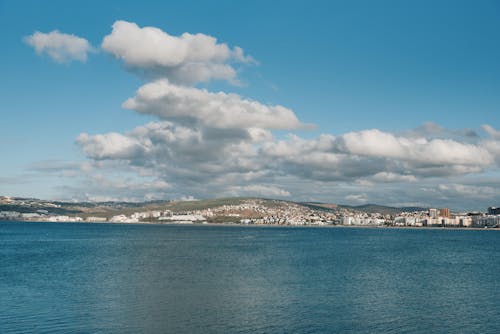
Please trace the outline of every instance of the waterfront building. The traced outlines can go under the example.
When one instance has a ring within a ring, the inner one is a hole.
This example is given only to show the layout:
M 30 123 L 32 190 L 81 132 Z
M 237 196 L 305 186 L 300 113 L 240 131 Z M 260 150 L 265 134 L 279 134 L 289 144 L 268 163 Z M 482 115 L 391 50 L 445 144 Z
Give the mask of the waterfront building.
M 455 223 L 457 227 L 468 227 L 472 226 L 472 220 L 471 216 L 455 216 Z
M 440 216 L 443 217 L 450 218 L 450 210 L 447 208 L 441 208 L 440 211 Z
M 428 213 L 430 218 L 434 219 L 438 217 L 438 210 L 434 208 L 430 208 Z
M 488 210 L 488 214 L 491 215 L 500 215 L 500 207 L 489 207 Z
M 140 221 L 136 218 L 130 218 L 125 215 L 121 214 L 122 215 L 117 215 L 110 218 L 110 222 L 117 223 L 137 223 Z
M 475 227 L 499 227 L 500 225 L 500 215 L 488 215 L 484 216 L 473 216 L 472 219 L 472 225 Z
M 90 216 L 85 219 L 86 222 L 106 222 L 107 220 L 107 218 L 103 217 L 98 217 Z

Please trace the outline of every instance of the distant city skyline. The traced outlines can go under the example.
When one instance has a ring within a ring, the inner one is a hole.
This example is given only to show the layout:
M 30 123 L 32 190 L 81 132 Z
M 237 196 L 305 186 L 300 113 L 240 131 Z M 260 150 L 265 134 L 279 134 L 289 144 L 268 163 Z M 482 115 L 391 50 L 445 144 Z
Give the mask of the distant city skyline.
M 129 1 L 46 2 L 0 0 L 0 16 L 2 52 L 0 91 L 2 130 L 0 137 L 0 195 L 86 201 L 180 199 L 250 196 L 359 205 L 373 203 L 394 206 L 417 206 L 481 211 L 500 204 L 500 3 L 491 1 L 348 2 L 330 1 L 177 2 Z

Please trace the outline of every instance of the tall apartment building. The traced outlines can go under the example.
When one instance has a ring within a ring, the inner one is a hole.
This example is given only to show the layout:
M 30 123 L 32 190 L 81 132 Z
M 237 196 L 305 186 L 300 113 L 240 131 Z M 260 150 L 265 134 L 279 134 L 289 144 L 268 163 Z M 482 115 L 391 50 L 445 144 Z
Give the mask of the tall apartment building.
M 440 211 L 440 216 L 443 217 L 450 218 L 450 210 L 447 208 L 441 208 Z

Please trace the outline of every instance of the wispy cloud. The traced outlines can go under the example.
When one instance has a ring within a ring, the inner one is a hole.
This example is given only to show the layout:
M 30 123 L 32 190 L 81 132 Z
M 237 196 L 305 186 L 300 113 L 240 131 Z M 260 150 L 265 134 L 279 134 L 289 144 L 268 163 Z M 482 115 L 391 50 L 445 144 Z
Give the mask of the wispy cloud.
M 30 35 L 25 37 L 24 40 L 28 45 L 32 46 L 38 55 L 46 54 L 57 63 L 67 63 L 73 61 L 78 61 L 83 62 L 87 61 L 88 53 L 96 51 L 86 39 L 70 34 L 62 33 L 56 30 L 46 33 L 37 31 Z

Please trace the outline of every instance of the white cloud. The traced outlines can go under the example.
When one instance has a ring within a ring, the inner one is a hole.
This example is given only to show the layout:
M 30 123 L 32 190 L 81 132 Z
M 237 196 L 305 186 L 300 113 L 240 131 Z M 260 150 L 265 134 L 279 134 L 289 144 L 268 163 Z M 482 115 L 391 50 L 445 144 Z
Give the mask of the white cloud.
M 95 135 L 82 134 L 77 139 L 77 143 L 90 159 L 97 160 L 119 161 L 139 170 L 145 174 L 158 176 L 179 184 L 226 177 L 228 173 L 245 173 L 246 171 L 258 169 L 256 156 L 256 150 L 253 145 L 257 143 L 246 130 L 231 130 L 203 128 L 191 128 L 167 122 L 153 122 L 144 126 L 138 127 L 132 131 L 122 135 L 114 133 Z
M 152 191 L 164 191 L 169 189 L 172 186 L 166 182 L 162 180 L 140 180 L 140 182 L 129 179 L 121 179 L 106 177 L 100 174 L 92 175 L 91 178 L 93 182 L 104 188 L 118 190 L 126 190 L 134 189 L 134 191 L 142 191 L 146 190 L 151 192 Z
M 355 181 L 361 178 L 369 178 L 368 182 L 414 182 L 420 178 L 470 174 L 498 168 L 495 159 L 500 154 L 500 144 L 496 141 L 479 140 L 475 143 L 469 143 L 467 138 L 463 142 L 449 139 L 429 139 L 412 135 L 407 137 L 377 130 L 365 130 L 336 136 L 332 135 L 322 135 L 314 139 L 305 139 L 292 135 L 286 140 L 264 142 L 260 149 L 260 155 L 272 157 L 274 163 L 280 165 L 279 170 L 284 170 L 288 173 L 305 178 L 327 181 L 343 181 L 350 180 Z
M 231 64 L 235 62 L 244 63 L 253 62 L 252 58 L 245 55 L 242 49 L 238 47 L 230 48 L 226 43 L 218 43 L 217 39 L 211 36 L 200 33 L 196 34 L 184 33 L 180 36 L 173 36 L 155 27 L 140 27 L 135 23 L 124 21 L 116 21 L 113 25 L 112 32 L 103 39 L 101 48 L 124 62 L 127 67 L 137 70 L 151 77 L 166 77 L 177 83 L 190 84 L 209 81 L 213 79 L 221 79 L 237 84 L 236 71 Z
M 402 175 L 390 172 L 380 172 L 376 174 L 371 178 L 375 181 L 380 182 L 416 182 L 417 180 L 416 176 L 410 175 Z
M 342 149 L 352 154 L 405 160 L 424 163 L 437 164 L 471 165 L 486 166 L 491 165 L 494 159 L 490 152 L 484 148 L 474 144 L 462 143 L 448 139 L 433 139 L 429 140 L 423 137 L 415 138 L 398 137 L 390 133 L 383 132 L 376 129 L 348 133 L 340 137 L 340 140 Z
M 230 195 L 243 196 L 241 195 L 248 196 L 271 197 L 287 197 L 291 196 L 291 193 L 279 187 L 272 185 L 253 184 L 251 185 L 241 186 L 237 186 L 229 187 L 228 192 Z
M 24 38 L 25 42 L 34 48 L 37 54 L 46 54 L 58 63 L 66 63 L 75 60 L 85 62 L 87 59 L 89 53 L 94 51 L 94 49 L 86 39 L 79 37 L 75 35 L 62 33 L 57 30 L 48 33 L 44 33 L 37 31 L 31 35 Z
M 100 135 L 91 136 L 85 133 L 82 133 L 77 137 L 76 142 L 82 147 L 85 154 L 94 159 L 126 159 L 131 157 L 142 156 L 148 148 L 143 144 L 128 136 L 117 133 L 111 133 Z
M 361 194 L 355 194 L 347 195 L 345 198 L 345 199 L 348 203 L 361 204 L 367 203 L 368 199 L 368 198 L 367 194 L 363 193 Z
M 459 184 L 452 183 L 450 184 L 439 184 L 438 189 L 442 194 L 448 197 L 464 197 L 468 196 L 472 198 L 492 198 L 496 196 L 500 195 L 500 191 L 497 187 L 489 186 L 477 186 L 473 185 Z
M 249 128 L 272 129 L 296 129 L 303 126 L 299 121 L 293 111 L 282 106 L 265 105 L 253 100 L 245 99 L 236 94 L 227 94 L 223 92 L 212 93 L 207 90 L 174 85 L 167 80 L 159 80 L 143 86 L 136 92 L 136 96 L 125 101 L 122 107 L 134 110 L 140 113 L 154 115 L 164 119 L 186 124 L 197 122 L 213 128 Z
M 500 131 L 493 128 L 492 126 L 486 124 L 481 126 L 484 131 L 493 138 L 496 139 L 500 139 Z

